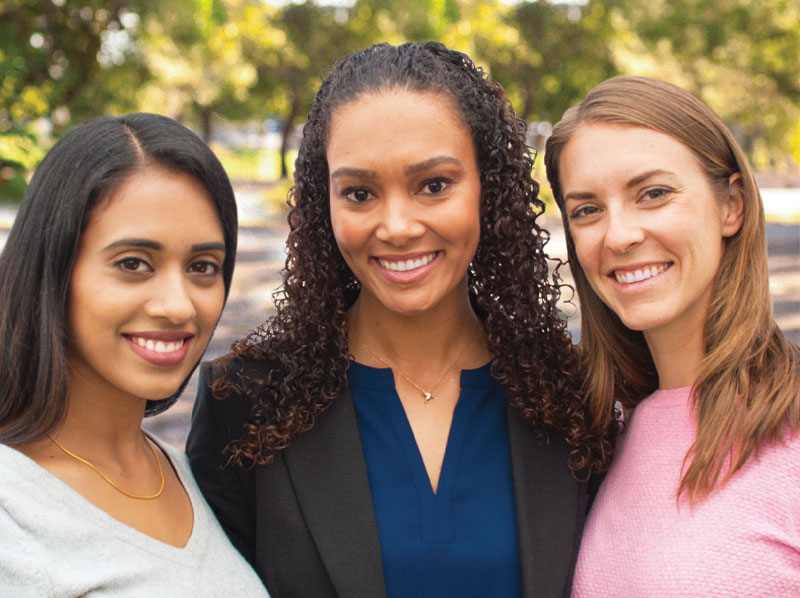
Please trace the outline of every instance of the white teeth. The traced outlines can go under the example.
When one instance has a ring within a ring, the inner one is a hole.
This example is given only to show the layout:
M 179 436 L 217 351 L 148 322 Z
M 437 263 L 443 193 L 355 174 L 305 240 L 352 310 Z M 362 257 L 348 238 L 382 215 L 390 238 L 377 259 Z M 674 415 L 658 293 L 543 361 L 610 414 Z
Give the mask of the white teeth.
M 670 264 L 660 264 L 662 265 L 644 268 L 633 271 L 615 271 L 614 275 L 617 281 L 620 283 L 628 284 L 645 280 L 653 277 L 664 271 Z
M 378 259 L 381 266 L 389 270 L 403 272 L 416 269 L 426 265 L 432 261 L 436 257 L 436 252 L 432 252 L 414 260 L 410 259 L 405 261 L 390 261 L 382 259 Z
M 139 337 L 131 337 L 132 340 L 138 345 L 151 351 L 162 353 L 170 353 L 178 350 L 185 344 L 185 339 L 180 339 L 182 340 L 172 342 L 156 341 Z

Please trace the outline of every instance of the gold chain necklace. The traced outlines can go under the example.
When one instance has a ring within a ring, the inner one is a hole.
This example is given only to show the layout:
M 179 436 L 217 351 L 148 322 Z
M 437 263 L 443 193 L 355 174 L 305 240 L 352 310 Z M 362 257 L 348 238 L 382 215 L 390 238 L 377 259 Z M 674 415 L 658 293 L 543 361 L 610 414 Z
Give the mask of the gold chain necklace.
M 362 341 L 360 341 L 361 346 L 380 362 L 394 371 L 420 391 L 425 404 L 432 400 L 438 399 L 433 392 L 443 380 L 447 373 L 451 370 L 458 360 L 466 347 L 467 343 L 462 344 L 461 348 L 456 355 L 456 356 L 444 371 L 440 377 L 430 389 L 426 390 L 411 379 L 398 368 L 393 366 L 381 357 Z
M 155 494 L 147 495 L 136 495 L 123 490 L 93 464 L 87 460 L 75 454 L 66 448 L 54 438 L 48 434 L 48 437 L 59 449 L 72 458 L 87 466 L 97 473 L 100 477 L 116 490 L 128 497 L 139 500 L 150 500 L 158 498 L 163 492 L 165 485 L 165 478 L 161 463 L 151 442 L 145 436 L 145 441 L 150 449 L 157 464 L 160 477 L 160 488 Z

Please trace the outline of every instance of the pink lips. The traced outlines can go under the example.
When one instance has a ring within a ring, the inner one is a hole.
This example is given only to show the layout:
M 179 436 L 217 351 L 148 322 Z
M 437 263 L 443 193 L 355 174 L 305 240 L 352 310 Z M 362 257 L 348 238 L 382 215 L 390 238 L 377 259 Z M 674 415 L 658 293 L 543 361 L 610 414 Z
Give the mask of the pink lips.
M 645 291 L 660 281 L 663 277 L 671 268 L 673 264 L 672 262 L 649 262 L 651 263 L 630 265 L 616 268 L 609 273 L 608 277 L 619 291 L 626 294 L 636 293 Z
M 124 334 L 124 336 L 132 351 L 149 363 L 159 366 L 174 366 L 180 364 L 185 358 L 194 335 L 184 331 L 171 332 L 165 331 L 148 331 Z
M 435 266 L 441 258 L 442 255 L 441 251 L 432 252 L 419 252 L 412 254 L 402 255 L 383 255 L 371 259 L 381 274 L 389 281 L 400 284 L 408 284 L 423 279 Z M 380 260 L 395 262 L 400 262 L 417 259 L 435 252 L 435 257 L 425 265 L 409 270 L 402 271 L 388 269 L 381 264 Z

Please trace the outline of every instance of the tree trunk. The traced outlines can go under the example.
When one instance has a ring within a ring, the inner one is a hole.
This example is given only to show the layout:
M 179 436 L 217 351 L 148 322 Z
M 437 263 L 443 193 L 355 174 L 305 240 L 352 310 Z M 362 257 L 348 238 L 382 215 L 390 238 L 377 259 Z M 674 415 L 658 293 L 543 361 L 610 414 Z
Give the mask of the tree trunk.
M 533 113 L 535 106 L 535 99 L 533 91 L 527 87 L 524 90 L 522 108 L 516 115 L 527 122 L 529 122 L 531 114 Z
M 200 114 L 202 140 L 203 139 L 207 145 L 210 141 L 212 133 L 212 119 L 213 113 L 211 109 L 205 106 L 197 106 Z
M 293 91 L 291 94 L 290 110 L 283 124 L 282 131 L 282 135 L 280 151 L 280 179 L 284 179 L 288 178 L 288 168 L 286 162 L 286 155 L 288 148 L 289 138 L 293 130 L 294 124 L 300 110 L 300 105 L 299 94 Z

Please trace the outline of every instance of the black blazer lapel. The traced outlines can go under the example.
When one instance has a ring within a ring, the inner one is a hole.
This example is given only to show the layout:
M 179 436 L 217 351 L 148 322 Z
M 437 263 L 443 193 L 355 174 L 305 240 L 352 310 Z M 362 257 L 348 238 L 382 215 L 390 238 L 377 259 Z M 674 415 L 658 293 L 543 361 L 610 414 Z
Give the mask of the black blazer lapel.
M 381 598 L 386 595 L 378 533 L 356 417 L 349 388 L 345 388 L 328 410 L 319 417 L 311 434 L 303 434 L 294 441 L 291 449 L 285 453 L 287 467 L 305 520 L 338 595 L 349 598 Z
M 569 448 L 559 435 L 551 434 L 548 444 L 526 426 L 514 410 L 509 407 L 508 418 L 522 575 L 523 595 L 527 598 L 568 596 L 586 505 L 585 488 L 574 479 L 567 465 Z

